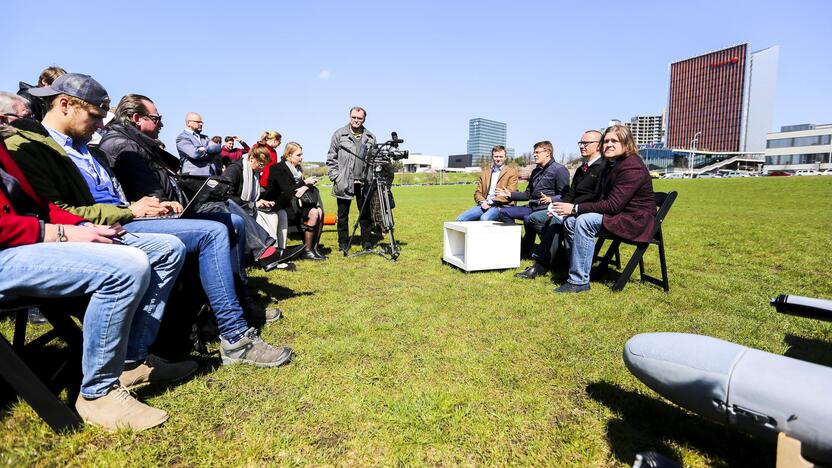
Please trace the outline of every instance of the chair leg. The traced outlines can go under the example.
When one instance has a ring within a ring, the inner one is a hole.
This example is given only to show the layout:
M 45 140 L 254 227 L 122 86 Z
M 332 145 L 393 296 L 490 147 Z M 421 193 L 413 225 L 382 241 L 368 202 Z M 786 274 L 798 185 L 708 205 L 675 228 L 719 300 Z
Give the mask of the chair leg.
M 665 252 L 663 241 L 659 235 L 660 241 L 658 245 L 661 271 L 662 279 L 662 284 L 663 288 L 666 292 L 669 291 L 669 280 L 667 270 Z
M 638 245 L 629 261 L 620 274 L 612 289 L 614 291 L 619 291 L 623 289 L 629 280 L 636 266 L 641 260 L 649 244 L 644 245 Z
M 37 413 L 55 432 L 79 429 L 83 424 L 82 420 L 54 394 L 43 383 L 22 360 L 4 337 L 0 336 L 0 374 L 9 384 Z

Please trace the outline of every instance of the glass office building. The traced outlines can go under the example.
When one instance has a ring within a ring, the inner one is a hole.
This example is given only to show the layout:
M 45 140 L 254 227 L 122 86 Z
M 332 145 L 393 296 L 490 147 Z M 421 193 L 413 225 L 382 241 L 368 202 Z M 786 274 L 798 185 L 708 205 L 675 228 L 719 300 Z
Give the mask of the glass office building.
M 766 171 L 783 170 L 787 171 L 832 169 L 832 124 L 818 125 L 810 124 L 783 126 L 780 132 L 769 133 L 765 153 Z
M 483 159 L 488 163 L 491 159 L 491 149 L 496 145 L 501 145 L 506 146 L 507 126 L 505 123 L 495 121 L 482 118 L 469 119 L 469 136 L 467 142 L 467 154 L 472 155 L 472 165 L 478 165 L 482 163 Z M 513 153 L 507 156 L 512 157 Z

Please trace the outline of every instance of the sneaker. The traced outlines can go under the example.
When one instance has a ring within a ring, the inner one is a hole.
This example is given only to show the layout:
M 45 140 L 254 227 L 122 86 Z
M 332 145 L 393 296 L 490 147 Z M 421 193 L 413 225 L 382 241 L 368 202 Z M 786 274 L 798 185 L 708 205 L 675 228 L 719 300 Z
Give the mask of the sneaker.
M 166 360 L 151 354 L 149 354 L 144 362 L 126 365 L 119 379 L 122 386 L 129 390 L 134 390 L 150 384 L 156 384 L 164 382 L 178 382 L 190 376 L 197 370 L 198 366 L 196 362 L 188 360 L 184 361 L 171 363 Z
M 230 365 L 238 363 L 247 363 L 252 364 L 258 367 L 276 367 L 289 362 L 292 356 L 292 350 L 288 347 L 275 347 L 262 340 L 255 328 L 249 328 L 236 342 L 232 344 L 224 338 L 221 340 L 220 349 L 220 353 L 223 365 Z
M 113 386 L 106 395 L 92 400 L 88 400 L 79 394 L 75 406 L 78 413 L 86 423 L 102 427 L 109 431 L 125 428 L 133 429 L 138 431 L 151 428 L 160 425 L 168 419 L 168 415 L 165 411 L 151 407 L 139 401 L 132 396 L 124 386 Z
M 560 286 L 553 291 L 556 293 L 578 293 L 590 290 L 590 284 L 579 285 L 575 285 L 567 282 Z

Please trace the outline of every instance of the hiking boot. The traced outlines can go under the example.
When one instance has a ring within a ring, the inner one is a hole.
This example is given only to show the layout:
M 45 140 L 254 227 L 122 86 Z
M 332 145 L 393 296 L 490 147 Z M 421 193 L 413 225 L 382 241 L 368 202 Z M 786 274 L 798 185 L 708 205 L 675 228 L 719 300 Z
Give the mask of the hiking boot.
M 149 353 L 144 362 L 130 364 L 126 366 L 120 377 L 120 384 L 129 390 L 134 390 L 150 384 L 156 384 L 164 382 L 175 382 L 180 381 L 190 376 L 197 370 L 198 366 L 196 362 L 188 360 L 184 361 L 171 363 L 166 360 Z
M 109 431 L 125 428 L 129 428 L 137 431 L 151 428 L 160 425 L 168 419 L 168 415 L 165 411 L 151 407 L 139 401 L 132 396 L 124 386 L 113 386 L 106 395 L 93 400 L 88 400 L 79 394 L 75 404 L 76 410 L 86 423 L 102 427 Z
M 260 338 L 259 334 L 255 328 L 249 328 L 236 342 L 232 344 L 224 338 L 221 340 L 220 349 L 220 353 L 223 365 L 230 365 L 238 363 L 247 363 L 252 364 L 258 367 L 276 367 L 286 363 L 292 358 L 292 350 L 288 347 L 275 347 L 267 343 Z

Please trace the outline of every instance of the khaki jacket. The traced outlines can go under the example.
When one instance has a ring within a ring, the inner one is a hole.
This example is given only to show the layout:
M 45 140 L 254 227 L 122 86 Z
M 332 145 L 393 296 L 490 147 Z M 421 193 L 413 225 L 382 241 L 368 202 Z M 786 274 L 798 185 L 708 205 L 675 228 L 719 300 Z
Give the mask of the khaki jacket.
M 516 169 L 507 165 L 503 165 L 500 175 L 497 181 L 496 188 L 505 188 L 512 192 L 517 191 L 518 181 L 518 173 Z M 492 166 L 485 167 L 480 176 L 474 196 L 475 201 L 477 205 L 486 200 L 491 182 Z M 493 201 L 500 205 L 505 205 L 510 203 L 509 199 L 495 195 Z

